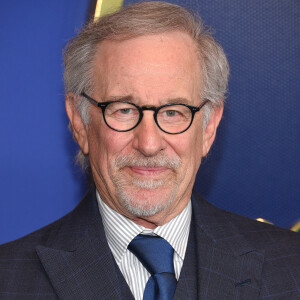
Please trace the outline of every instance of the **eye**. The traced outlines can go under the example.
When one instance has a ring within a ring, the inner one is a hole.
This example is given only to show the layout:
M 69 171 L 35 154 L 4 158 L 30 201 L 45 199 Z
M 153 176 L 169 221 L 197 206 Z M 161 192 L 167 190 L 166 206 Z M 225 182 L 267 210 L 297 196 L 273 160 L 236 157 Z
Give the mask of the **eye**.
M 158 122 L 161 124 L 176 124 L 185 122 L 189 122 L 189 121 L 191 117 L 191 113 L 189 108 L 183 105 L 179 104 L 173 104 L 175 105 L 166 106 L 161 108 L 157 116 Z
M 129 114 L 133 113 L 133 109 L 131 108 L 121 108 L 123 109 L 119 109 L 119 113 L 124 114 Z
M 175 120 L 183 118 L 183 113 L 180 109 L 180 107 L 173 107 L 170 109 L 164 109 L 160 112 L 161 114 L 161 118 L 166 119 L 171 119 Z
M 117 102 L 117 101 L 109 104 L 106 109 L 105 113 L 105 117 L 108 122 L 112 122 L 110 121 L 113 120 L 119 122 L 137 122 L 135 121 L 139 119 L 139 112 L 138 110 L 133 104 L 124 102 Z
M 164 112 L 167 117 L 172 117 L 176 116 L 179 112 L 174 110 L 167 110 Z

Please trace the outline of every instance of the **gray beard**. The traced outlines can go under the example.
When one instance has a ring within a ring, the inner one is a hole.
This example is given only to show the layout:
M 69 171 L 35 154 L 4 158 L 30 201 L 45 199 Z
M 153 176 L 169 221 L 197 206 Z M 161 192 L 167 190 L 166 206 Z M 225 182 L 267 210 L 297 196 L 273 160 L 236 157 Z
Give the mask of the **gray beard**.
M 145 198 L 140 203 L 136 201 L 136 198 L 134 193 L 127 192 L 125 187 L 121 184 L 117 184 L 117 194 L 124 208 L 130 213 L 135 216 L 140 217 L 145 217 L 152 216 L 164 210 L 172 204 L 177 193 L 178 188 L 178 184 L 176 183 L 172 190 L 168 200 L 161 203 L 160 202 L 156 203 L 152 203 L 151 199 L 149 199 L 149 196 L 143 196 L 145 191 L 154 190 L 159 187 L 163 186 L 163 180 L 157 181 L 152 180 L 144 182 L 139 182 L 138 180 L 134 180 L 132 185 L 139 190 L 139 198 Z M 127 186 L 128 189 L 128 183 Z
M 115 170 L 117 170 L 112 177 L 112 180 L 116 187 L 117 196 L 125 209 L 131 214 L 137 217 L 145 217 L 152 216 L 164 210 L 172 204 L 177 194 L 180 180 L 174 180 L 170 182 L 169 178 L 158 180 L 151 179 L 141 180 L 137 178 L 133 178 L 131 182 L 128 182 L 122 175 L 121 169 L 127 166 L 136 166 L 157 167 L 162 166 L 167 167 L 174 171 L 175 171 L 181 166 L 181 161 L 179 157 L 177 157 L 171 160 L 165 155 L 162 154 L 155 157 L 145 157 L 141 155 L 132 155 L 124 157 L 117 157 L 114 166 Z M 168 187 L 169 185 L 172 189 L 168 197 L 167 201 L 153 203 L 149 197 L 149 191 L 164 187 Z M 138 197 L 144 199 L 139 203 L 136 198 L 136 193 L 138 193 Z M 127 191 L 132 187 L 132 191 Z

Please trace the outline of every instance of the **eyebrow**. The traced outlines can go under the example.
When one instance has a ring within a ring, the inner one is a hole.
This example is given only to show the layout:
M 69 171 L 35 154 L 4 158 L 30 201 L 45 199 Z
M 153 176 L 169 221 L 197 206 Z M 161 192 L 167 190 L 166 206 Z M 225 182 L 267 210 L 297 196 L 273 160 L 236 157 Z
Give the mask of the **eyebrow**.
M 166 104 L 173 104 L 171 103 L 178 104 L 183 104 L 192 105 L 191 101 L 192 103 L 192 101 L 187 99 L 183 97 L 178 97 L 176 98 L 172 98 L 168 99 L 163 103 Z
M 105 99 L 105 102 L 116 101 L 122 101 L 135 103 L 135 104 L 139 105 L 141 104 L 137 104 L 136 98 L 131 95 L 127 95 L 125 96 L 112 96 Z M 161 101 L 161 103 L 159 106 L 167 104 L 184 104 L 191 105 L 191 101 L 183 97 L 178 97 L 174 98 L 170 98 L 165 100 L 166 101 Z M 145 104 L 147 105 L 143 105 L 141 106 L 146 106 L 150 104 Z
M 125 96 L 112 96 L 105 99 L 104 98 L 104 102 L 116 101 L 120 101 L 133 102 L 134 99 L 133 96 L 129 95 Z

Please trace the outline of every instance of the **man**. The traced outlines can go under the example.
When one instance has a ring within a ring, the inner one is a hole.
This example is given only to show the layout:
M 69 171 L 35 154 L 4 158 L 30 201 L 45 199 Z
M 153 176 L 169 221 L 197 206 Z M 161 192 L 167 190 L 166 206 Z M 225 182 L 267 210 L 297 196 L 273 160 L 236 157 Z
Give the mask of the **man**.
M 201 20 L 183 8 L 163 2 L 144 2 L 127 7 L 116 13 L 89 24 L 67 45 L 65 52 L 66 109 L 74 137 L 80 148 L 78 159 L 92 174 L 93 184 L 81 203 L 69 214 L 56 222 L 25 237 L 2 246 L 0 250 L 0 294 L 3 299 L 250 299 L 300 299 L 300 241 L 297 234 L 223 211 L 213 206 L 191 190 L 202 158 L 206 156 L 213 142 L 222 116 L 224 96 L 227 88 L 228 66 L 223 50 L 203 27 Z

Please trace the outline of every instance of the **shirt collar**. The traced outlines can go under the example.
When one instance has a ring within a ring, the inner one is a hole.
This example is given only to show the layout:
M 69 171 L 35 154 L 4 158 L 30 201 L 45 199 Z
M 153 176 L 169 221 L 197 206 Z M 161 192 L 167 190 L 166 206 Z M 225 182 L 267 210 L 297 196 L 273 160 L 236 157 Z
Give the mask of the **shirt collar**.
M 167 223 L 152 230 L 137 224 L 114 210 L 104 203 L 97 191 L 97 196 L 98 204 L 107 240 L 114 257 L 116 260 L 117 264 L 119 264 L 127 250 L 129 243 L 139 234 L 150 234 L 157 235 L 168 241 L 183 261 L 184 260 L 190 227 L 192 209 L 191 200 L 182 212 Z

